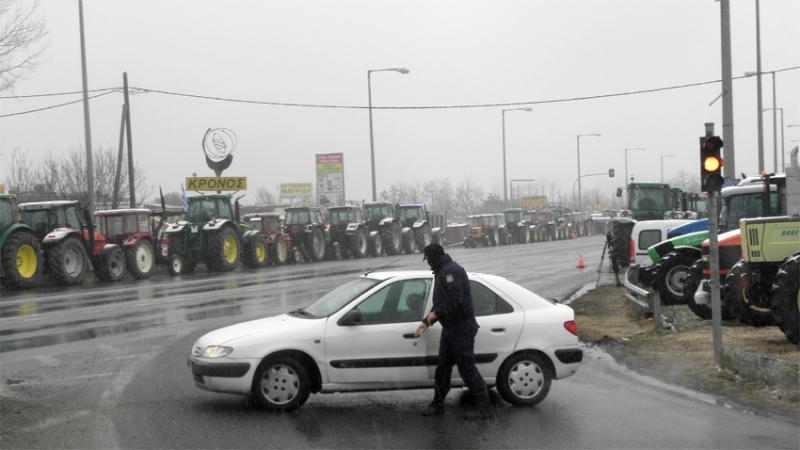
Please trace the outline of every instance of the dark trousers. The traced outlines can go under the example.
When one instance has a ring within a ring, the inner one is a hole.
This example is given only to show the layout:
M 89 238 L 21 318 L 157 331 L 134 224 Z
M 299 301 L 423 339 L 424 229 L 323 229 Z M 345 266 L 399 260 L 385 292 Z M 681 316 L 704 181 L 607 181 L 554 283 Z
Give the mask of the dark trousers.
M 473 395 L 478 396 L 483 396 L 488 394 L 485 382 L 475 366 L 474 343 L 477 329 L 471 329 L 461 330 L 448 327 L 442 329 L 438 359 L 438 363 L 435 373 L 435 394 L 438 399 L 443 400 L 450 390 L 453 364 L 457 366 L 462 379 Z

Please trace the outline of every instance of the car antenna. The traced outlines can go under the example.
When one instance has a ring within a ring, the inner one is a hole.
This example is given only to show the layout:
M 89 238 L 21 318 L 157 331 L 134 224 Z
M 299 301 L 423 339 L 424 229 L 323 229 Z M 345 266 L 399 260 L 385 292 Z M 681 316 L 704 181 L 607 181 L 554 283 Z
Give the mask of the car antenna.
M 393 264 L 394 264 L 402 259 L 403 258 L 396 260 L 386 264 L 386 265 L 381 266 L 371 270 L 365 273 L 364 275 L 367 275 L 376 271 L 380 270 Z

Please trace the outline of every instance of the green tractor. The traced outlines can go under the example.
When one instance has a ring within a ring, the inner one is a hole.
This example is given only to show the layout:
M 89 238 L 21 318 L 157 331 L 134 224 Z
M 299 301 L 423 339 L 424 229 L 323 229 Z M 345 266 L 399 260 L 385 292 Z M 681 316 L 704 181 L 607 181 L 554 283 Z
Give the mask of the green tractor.
M 660 220 L 673 218 L 670 214 L 678 212 L 671 207 L 679 208 L 675 199 L 675 195 L 668 184 L 660 183 L 630 183 L 627 188 L 627 199 L 625 208 L 621 211 L 620 216 L 640 221 L 647 220 Z M 622 188 L 618 188 L 616 193 L 617 197 L 622 197 Z
M 169 226 L 166 232 L 169 243 L 169 273 L 174 276 L 193 272 L 199 263 L 204 263 L 209 271 L 228 272 L 235 269 L 241 258 L 247 267 L 263 267 L 267 261 L 267 245 L 263 236 L 239 220 L 239 205 L 237 200 L 232 208 L 231 194 L 206 194 L 188 197 L 189 211 L 186 215 L 185 219 Z M 243 252 L 245 257 L 239 258 Z
M 427 246 L 434 242 L 440 243 L 442 231 L 438 228 L 432 228 L 428 211 L 424 204 L 406 204 L 397 206 L 397 217 L 403 226 L 404 242 L 404 246 L 406 253 L 414 253 L 415 247 L 421 254 Z
M 44 270 L 43 264 L 44 260 L 40 243 L 29 226 L 18 223 L 15 200 L 17 196 L 8 194 L 0 194 L 0 283 L 8 289 L 18 290 L 35 288 L 41 283 Z
M 500 226 L 500 242 L 503 244 L 522 244 L 529 243 L 531 239 L 530 226 L 532 222 L 523 217 L 524 210 L 519 208 L 506 209 L 503 213 L 505 224 Z
M 395 217 L 396 212 L 394 207 L 391 203 L 385 202 L 373 202 L 362 204 L 362 217 L 369 230 L 371 236 L 374 232 L 379 235 L 381 242 L 381 246 L 387 255 L 392 256 L 401 254 L 403 250 L 403 224 Z
M 330 235 L 326 230 L 327 226 L 324 217 L 320 208 L 316 207 L 305 207 L 296 207 L 286 208 L 283 226 L 283 234 L 290 236 L 291 247 L 300 249 L 303 257 L 306 261 L 318 262 L 326 258 L 326 251 L 331 242 Z

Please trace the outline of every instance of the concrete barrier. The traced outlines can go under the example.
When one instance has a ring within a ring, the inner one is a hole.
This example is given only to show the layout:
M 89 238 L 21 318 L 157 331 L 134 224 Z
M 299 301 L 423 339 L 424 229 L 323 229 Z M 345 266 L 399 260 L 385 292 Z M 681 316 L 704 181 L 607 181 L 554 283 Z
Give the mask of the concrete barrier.
M 732 346 L 723 346 L 720 355 L 720 367 L 743 377 L 760 380 L 769 384 L 780 385 L 792 389 L 800 389 L 800 363 L 796 361 L 785 358 Z

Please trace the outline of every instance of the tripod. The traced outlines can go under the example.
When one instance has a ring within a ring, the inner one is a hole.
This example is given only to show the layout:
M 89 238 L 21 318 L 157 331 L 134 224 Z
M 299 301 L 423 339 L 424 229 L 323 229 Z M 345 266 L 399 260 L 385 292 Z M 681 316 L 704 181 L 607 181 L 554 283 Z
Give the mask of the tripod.
M 616 287 L 620 287 L 621 283 L 619 277 L 619 270 L 617 262 L 613 255 L 613 247 L 611 243 L 611 235 L 606 235 L 606 240 L 603 250 L 601 254 L 601 258 L 600 265 L 598 269 L 598 277 L 596 287 L 598 287 L 600 279 L 602 272 L 602 268 L 604 259 L 607 249 L 608 249 L 609 258 L 611 263 L 611 267 L 612 271 L 615 275 L 616 283 Z

